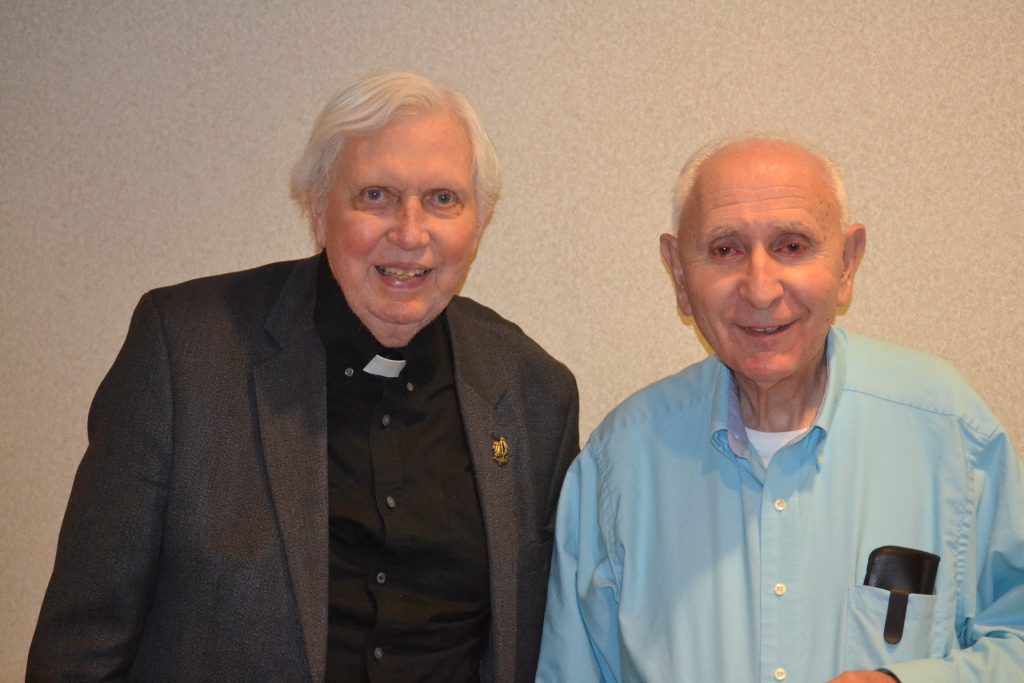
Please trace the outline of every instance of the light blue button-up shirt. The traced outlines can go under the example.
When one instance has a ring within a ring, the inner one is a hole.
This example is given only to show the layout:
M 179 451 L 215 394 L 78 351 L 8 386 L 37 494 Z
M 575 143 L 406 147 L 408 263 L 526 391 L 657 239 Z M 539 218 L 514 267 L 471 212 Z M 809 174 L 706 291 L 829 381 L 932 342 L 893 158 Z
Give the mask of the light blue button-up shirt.
M 570 469 L 561 494 L 538 678 L 549 683 L 608 681 L 824 682 L 846 670 L 887 668 L 905 683 L 955 681 L 1024 681 L 1024 486 L 1020 466 L 1004 429 L 955 369 L 932 356 L 832 329 L 827 342 L 828 388 L 812 429 L 776 453 L 767 470 L 746 441 L 731 372 L 713 357 L 634 394 L 605 419 Z M 940 555 L 934 595 L 911 594 L 901 642 L 891 646 L 883 638 L 889 591 L 864 585 L 869 553 L 884 545 L 899 545 Z

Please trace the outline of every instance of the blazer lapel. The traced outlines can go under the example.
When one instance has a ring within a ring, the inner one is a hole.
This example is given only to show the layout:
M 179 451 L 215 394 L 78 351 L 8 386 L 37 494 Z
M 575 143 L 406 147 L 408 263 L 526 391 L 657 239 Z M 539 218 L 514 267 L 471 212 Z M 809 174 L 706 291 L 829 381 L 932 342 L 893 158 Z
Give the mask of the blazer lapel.
M 260 432 L 271 493 L 280 530 L 304 639 L 306 655 L 313 681 L 323 681 L 325 671 L 328 588 L 327 451 L 325 352 L 316 332 L 313 320 L 317 257 L 299 263 L 286 282 L 281 294 L 266 323 L 266 328 L 278 347 L 253 369 Z
M 517 563 L 516 486 L 514 460 L 522 428 L 513 412 L 507 409 L 502 400 L 510 383 L 504 367 L 500 362 L 501 350 L 492 348 L 474 316 L 468 315 L 457 297 L 448 307 L 447 314 L 454 361 L 456 387 L 467 441 L 470 450 L 487 539 L 491 593 L 491 652 L 497 659 L 488 663 L 495 672 L 514 671 L 516 646 Z M 497 642 L 503 643 L 499 649 L 492 646 Z

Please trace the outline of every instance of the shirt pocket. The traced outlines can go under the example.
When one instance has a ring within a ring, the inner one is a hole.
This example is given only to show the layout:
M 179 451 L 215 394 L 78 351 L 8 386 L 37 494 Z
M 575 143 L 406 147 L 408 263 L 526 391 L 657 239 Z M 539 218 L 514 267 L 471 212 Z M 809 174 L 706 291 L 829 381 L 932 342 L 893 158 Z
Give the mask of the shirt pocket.
M 850 585 L 847 598 L 847 616 L 844 661 L 844 670 L 874 669 L 879 667 L 929 656 L 935 609 L 937 600 L 936 595 L 910 594 L 902 638 L 898 644 L 888 644 L 884 638 L 884 627 L 890 594 L 888 590 L 866 585 Z

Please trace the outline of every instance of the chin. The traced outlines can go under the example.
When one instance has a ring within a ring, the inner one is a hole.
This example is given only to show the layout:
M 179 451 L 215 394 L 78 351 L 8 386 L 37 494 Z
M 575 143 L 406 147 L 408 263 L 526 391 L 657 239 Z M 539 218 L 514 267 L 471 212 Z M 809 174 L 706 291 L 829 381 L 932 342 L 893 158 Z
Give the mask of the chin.
M 414 315 L 403 315 L 381 316 L 379 319 L 386 325 L 398 328 L 419 330 L 431 322 L 436 316 L 436 314 L 431 315 L 429 312 L 418 312 Z
M 765 364 L 751 365 L 748 363 L 740 363 L 732 370 L 736 375 L 752 382 L 771 385 L 787 379 L 795 374 L 796 369 L 791 367 L 774 364 Z
M 385 324 L 394 325 L 414 325 L 421 322 L 425 324 L 432 319 L 432 307 L 423 302 L 395 301 L 388 301 L 370 309 L 372 315 Z

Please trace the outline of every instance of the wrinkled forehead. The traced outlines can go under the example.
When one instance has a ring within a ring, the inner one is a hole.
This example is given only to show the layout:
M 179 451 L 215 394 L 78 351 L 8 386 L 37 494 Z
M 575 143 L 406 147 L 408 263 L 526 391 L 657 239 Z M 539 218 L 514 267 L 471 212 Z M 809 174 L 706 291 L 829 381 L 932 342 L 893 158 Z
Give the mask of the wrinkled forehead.
M 839 228 L 840 210 L 833 190 L 829 182 L 827 170 L 817 158 L 794 145 L 773 141 L 749 141 L 724 148 L 711 156 L 700 167 L 681 225 L 693 228 L 702 226 L 709 217 L 741 217 L 753 213 L 767 220 L 777 213 L 781 221 L 787 214 L 803 211 L 824 228 Z

